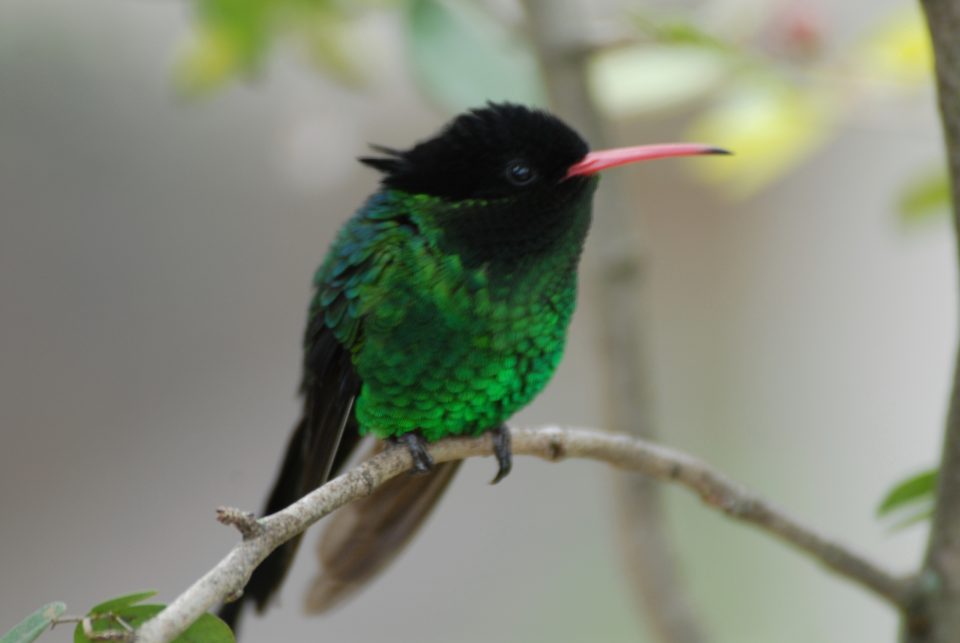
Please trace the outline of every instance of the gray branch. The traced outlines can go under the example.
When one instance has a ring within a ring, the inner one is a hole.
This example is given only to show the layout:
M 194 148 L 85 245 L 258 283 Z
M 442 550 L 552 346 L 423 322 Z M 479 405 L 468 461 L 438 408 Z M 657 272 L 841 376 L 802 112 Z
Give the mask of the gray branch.
M 951 643 L 960 640 L 960 354 L 958 354 L 942 452 L 936 505 L 925 562 L 917 595 L 907 611 L 902 640 L 914 643 Z M 955 230 L 960 234 L 960 202 L 957 198 L 957 191 L 960 186 L 960 0 L 922 0 L 934 46 L 939 104 L 944 130 L 951 180 Z
M 511 430 L 514 454 L 531 455 L 555 462 L 567 457 L 593 459 L 660 480 L 677 483 L 696 493 L 708 505 L 774 535 L 824 564 L 827 568 L 865 588 L 901 609 L 906 604 L 912 584 L 908 578 L 900 577 L 850 549 L 808 527 L 703 462 L 683 453 L 629 436 L 582 429 L 548 427 Z M 254 528 L 238 510 L 221 510 L 219 515 L 242 530 L 244 538 L 219 563 L 172 602 L 166 609 L 142 626 L 136 635 L 138 643 L 165 643 L 173 640 L 208 610 L 229 597 L 237 597 L 255 568 L 277 547 L 343 505 L 370 494 L 388 480 L 409 470 L 413 464 L 406 448 L 391 448 L 360 464 L 281 511 L 260 520 Z M 449 438 L 430 445 L 430 452 L 436 463 L 493 454 L 490 435 L 474 438 Z

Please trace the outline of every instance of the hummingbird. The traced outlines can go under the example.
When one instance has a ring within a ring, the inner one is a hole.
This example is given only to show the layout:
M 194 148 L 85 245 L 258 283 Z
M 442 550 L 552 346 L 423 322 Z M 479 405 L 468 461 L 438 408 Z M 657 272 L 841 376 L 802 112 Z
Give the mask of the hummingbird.
M 729 154 L 726 150 L 702 144 L 662 144 L 593 151 L 576 131 L 548 112 L 512 103 L 489 103 L 456 116 L 436 134 L 404 150 L 372 145 L 376 155 L 358 159 L 381 173 L 380 187 L 342 227 L 315 276 L 303 343 L 302 416 L 292 435 L 264 512 L 269 515 L 291 504 L 341 471 L 365 435 L 375 437 L 373 449 L 407 448 L 419 475 L 402 476 L 333 515 L 318 548 L 323 570 L 306 598 L 309 611 L 324 612 L 347 598 L 385 567 L 408 542 L 444 493 L 461 463 L 433 464 L 426 445 L 447 436 L 491 434 L 498 466 L 494 484 L 511 471 L 511 446 L 506 420 L 535 397 L 547 384 L 560 361 L 577 294 L 578 264 L 591 221 L 592 199 L 602 170 L 643 160 L 686 155 Z M 222 607 L 220 616 L 234 629 L 245 601 L 251 599 L 262 612 L 283 581 L 299 544 L 299 537 L 278 548 L 254 572 L 241 598 Z

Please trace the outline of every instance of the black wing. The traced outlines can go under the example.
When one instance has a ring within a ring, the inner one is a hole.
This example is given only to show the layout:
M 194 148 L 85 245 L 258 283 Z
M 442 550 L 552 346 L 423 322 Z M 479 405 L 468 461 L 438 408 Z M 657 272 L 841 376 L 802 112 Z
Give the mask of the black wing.
M 362 321 L 357 310 L 361 291 L 375 297 L 361 287 L 362 282 L 374 283 L 394 257 L 393 251 L 410 241 L 411 229 L 396 220 L 405 218 L 402 212 L 392 218 L 377 209 L 365 210 L 344 228 L 315 280 L 316 291 L 305 340 L 303 416 L 288 445 L 282 468 L 264 510 L 267 515 L 288 506 L 339 472 L 360 440 L 353 405 L 362 383 L 351 363 L 351 348 L 358 349 L 363 342 Z M 425 476 L 396 478 L 370 497 L 355 504 L 348 513 L 337 512 L 320 546 L 320 559 L 326 579 L 319 578 L 307 602 L 312 612 L 325 610 L 347 597 L 388 565 L 421 526 L 449 484 L 460 463 L 446 463 Z M 261 611 L 284 580 L 300 542 L 299 537 L 278 548 L 254 572 L 241 599 L 223 606 L 219 614 L 234 631 L 245 599 L 252 599 Z M 377 302 L 368 300 L 363 303 L 371 307 Z

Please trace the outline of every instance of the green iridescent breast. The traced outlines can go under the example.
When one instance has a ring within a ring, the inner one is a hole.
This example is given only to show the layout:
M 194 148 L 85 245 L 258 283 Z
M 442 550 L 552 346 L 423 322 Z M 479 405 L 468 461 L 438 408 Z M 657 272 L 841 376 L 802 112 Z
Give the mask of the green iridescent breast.
M 568 325 L 575 306 L 577 260 L 589 220 L 589 201 L 581 227 L 571 229 L 571 241 L 550 254 L 513 262 L 510 270 L 492 270 L 490 265 L 465 267 L 460 255 L 442 249 L 442 230 L 433 224 L 439 215 L 430 199 L 387 192 L 377 195 L 345 226 L 317 274 L 313 314 L 323 314 L 339 340 L 351 349 L 354 365 L 363 383 L 355 409 L 361 432 L 384 438 L 419 429 L 429 441 L 456 434 L 476 434 L 499 426 L 544 388 L 561 358 Z

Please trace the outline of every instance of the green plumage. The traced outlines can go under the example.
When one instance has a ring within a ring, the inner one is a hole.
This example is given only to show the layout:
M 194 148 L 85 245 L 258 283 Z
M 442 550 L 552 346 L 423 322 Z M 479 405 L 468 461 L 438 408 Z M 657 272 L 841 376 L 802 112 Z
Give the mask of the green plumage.
M 564 203 L 564 216 L 550 221 L 550 230 L 532 228 L 528 237 L 513 235 L 513 247 L 497 248 L 492 239 L 485 252 L 457 252 L 465 227 L 483 211 L 517 209 L 513 199 L 450 202 L 445 199 L 387 189 L 375 195 L 343 228 L 316 275 L 311 315 L 323 315 L 323 322 L 350 353 L 362 386 L 355 408 L 359 431 L 384 438 L 418 430 L 431 442 L 449 435 L 478 433 L 497 427 L 543 389 L 559 362 L 576 297 L 576 267 L 590 221 L 590 201 L 594 185 L 576 191 L 577 201 Z M 484 248 L 484 232 L 470 233 L 470 249 Z M 535 221 L 554 214 L 546 212 L 519 212 L 514 215 Z

